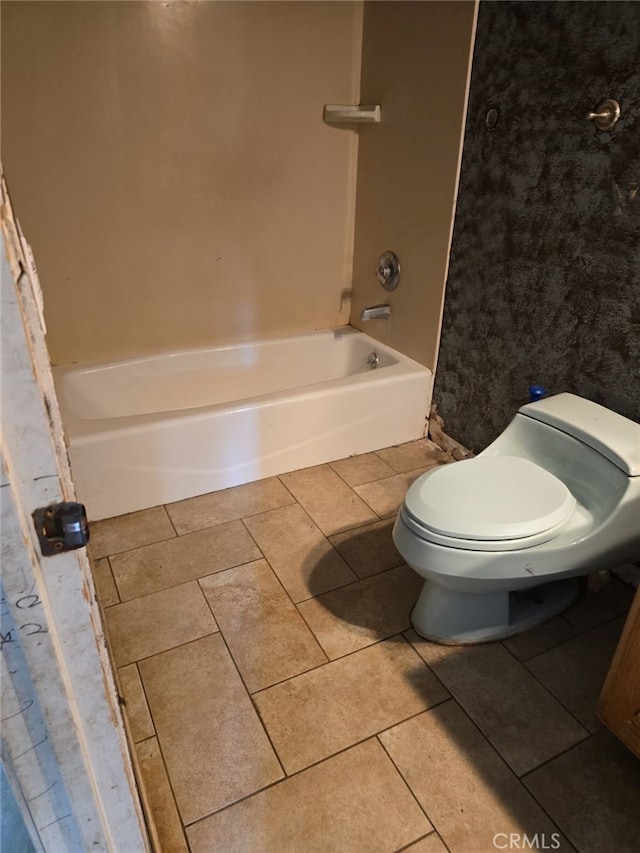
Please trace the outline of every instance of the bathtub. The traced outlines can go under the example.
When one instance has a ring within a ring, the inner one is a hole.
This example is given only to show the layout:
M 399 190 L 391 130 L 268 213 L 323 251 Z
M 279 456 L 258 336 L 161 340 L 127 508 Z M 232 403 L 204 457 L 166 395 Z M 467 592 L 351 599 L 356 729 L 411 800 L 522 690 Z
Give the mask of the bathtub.
M 78 364 L 54 367 L 54 378 L 68 440 L 70 461 L 79 501 L 85 504 L 90 520 L 106 518 L 182 499 L 423 437 L 432 395 L 432 374 L 428 369 L 349 326 L 272 340 L 161 354 L 107 363 Z M 367 360 L 374 352 L 378 364 L 374 369 Z

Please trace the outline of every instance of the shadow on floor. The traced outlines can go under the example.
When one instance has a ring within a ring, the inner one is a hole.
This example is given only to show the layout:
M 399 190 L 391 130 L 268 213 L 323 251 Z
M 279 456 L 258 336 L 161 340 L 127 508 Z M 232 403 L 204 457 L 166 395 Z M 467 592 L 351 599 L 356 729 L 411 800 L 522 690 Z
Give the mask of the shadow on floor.
M 514 824 L 530 837 L 539 836 L 534 846 L 584 853 L 635 852 L 640 831 L 640 763 L 595 717 L 598 697 L 635 591 L 615 578 L 595 593 L 585 588 L 578 602 L 558 617 L 518 637 L 479 646 L 445 647 L 422 640 L 411 629 L 409 615 L 423 582 L 398 557 L 392 558 L 391 523 L 382 534 L 362 528 L 346 533 L 339 549 L 354 572 L 353 582 L 316 596 L 314 631 L 332 660 L 385 639 L 389 644 L 410 644 L 416 653 L 416 667 L 405 675 L 419 692 L 425 688 L 423 665 L 427 665 L 452 697 L 429 706 L 425 692 L 426 711 L 382 733 L 379 738 L 415 792 L 422 788 L 427 802 L 442 790 L 456 791 L 452 768 L 460 775 L 460 786 L 467 789 L 475 783 L 492 792 L 486 833 L 478 849 L 498 849 L 489 830 L 509 833 Z M 322 579 L 334 555 L 323 554 L 306 566 L 310 589 L 324 589 Z M 375 552 L 382 547 L 388 564 L 380 571 Z M 457 819 L 465 821 L 462 806 Z

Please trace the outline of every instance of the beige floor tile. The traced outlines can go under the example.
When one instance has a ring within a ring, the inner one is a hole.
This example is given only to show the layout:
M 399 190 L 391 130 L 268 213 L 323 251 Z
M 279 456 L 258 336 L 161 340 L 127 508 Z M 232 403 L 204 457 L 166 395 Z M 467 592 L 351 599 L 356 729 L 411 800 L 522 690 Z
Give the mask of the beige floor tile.
M 640 837 L 640 761 L 608 732 L 603 730 L 527 776 L 524 782 L 550 816 L 566 833 L 581 853 L 638 853 Z
M 297 504 L 245 519 L 246 526 L 294 602 L 300 601 L 357 580 L 356 576 L 305 511 Z
M 387 519 L 347 531 L 330 537 L 330 542 L 336 548 L 358 577 L 363 578 L 397 566 L 404 562 L 395 547 L 392 540 L 392 530 L 395 519 Z
M 360 741 L 446 698 L 446 692 L 405 640 L 395 639 L 372 646 L 254 695 L 254 699 L 266 728 L 287 773 L 293 773 Z
M 108 519 L 90 523 L 90 543 L 89 547 L 91 554 L 94 559 L 111 555 L 175 537 L 176 533 L 163 505 Z
M 437 645 L 424 640 L 413 631 L 406 635 L 420 654 L 516 774 L 521 775 L 585 738 L 587 733 L 550 693 L 545 690 L 527 670 L 524 665 L 515 660 L 500 643 L 494 643 L 463 647 Z
M 402 853 L 448 853 L 447 849 L 438 835 L 435 832 L 420 840 L 406 848 Z
M 330 535 L 377 520 L 377 517 L 349 486 L 327 465 L 321 465 L 280 476 L 281 480 L 307 512 L 325 535 Z
M 155 735 L 155 731 L 137 667 L 134 662 L 118 670 L 118 677 L 120 692 L 124 701 L 124 709 L 129 725 L 131 736 L 134 742 L 142 741 Z
M 168 853 L 188 853 L 188 847 L 158 744 L 157 739 L 153 737 L 136 745 L 136 754 L 144 785 L 144 792 L 157 834 L 157 838 L 162 850 Z
M 395 472 L 375 453 L 366 453 L 330 463 L 330 467 L 350 486 L 358 485 L 385 477 L 392 476 Z
M 172 588 L 160 591 L 110 607 L 104 612 L 110 643 L 116 666 L 120 667 L 215 632 L 219 629 L 196 580 Z
M 112 557 L 111 565 L 120 596 L 123 601 L 147 594 L 260 558 L 262 555 L 241 521 L 233 521 L 164 542 L 151 545 Z
M 610 622 L 593 629 L 526 662 L 525 665 L 547 689 L 591 731 L 597 731 L 601 725 L 595 716 L 599 696 L 626 618 L 620 617 Z
M 408 567 L 404 565 L 301 603 L 297 607 L 330 659 L 334 659 L 400 633 L 410 627 L 410 614 L 424 581 Z
M 523 661 L 533 657 L 566 641 L 575 636 L 576 630 L 560 616 L 558 616 L 530 630 L 503 641 L 504 646 L 519 660 Z
M 632 587 L 613 576 L 609 582 L 596 592 L 587 590 L 579 601 L 572 607 L 563 612 L 562 616 L 571 626 L 580 631 L 584 631 L 609 621 L 618 616 L 627 614 L 633 601 L 634 591 Z
M 422 473 L 429 469 L 422 468 L 406 473 L 400 474 L 381 480 L 355 487 L 354 491 L 382 518 L 397 515 L 409 487 Z
M 191 823 L 276 781 L 283 776 L 281 769 L 221 636 L 216 634 L 144 660 L 138 665 L 179 810 L 185 824 Z
M 420 468 L 425 468 L 453 461 L 440 447 L 428 439 L 421 439 L 416 441 L 406 443 L 377 451 L 378 456 L 397 473 L 408 472 Z
M 432 828 L 379 744 L 373 739 L 357 746 L 190 827 L 188 833 L 192 853 L 311 853 L 386 853 L 399 849 Z M 438 853 L 435 847 L 427 853 Z
M 253 515 L 293 503 L 293 497 L 276 477 L 250 483 L 203 495 L 167 505 L 167 511 L 179 535 L 192 532 L 207 527 Z
M 118 593 L 112 573 L 108 558 L 103 558 L 96 560 L 91 560 L 92 572 L 98 600 L 104 608 L 117 603 L 120 601 Z
M 261 560 L 200 579 L 201 587 L 207 599 L 247 688 L 251 693 L 325 663 L 327 658 L 265 560 Z
M 524 787 L 455 702 L 450 701 L 396 726 L 380 735 L 380 739 L 451 853 L 485 853 L 497 849 L 494 839 L 498 833 L 505 833 L 508 842 L 510 833 L 534 835 L 544 833 L 550 845 L 556 828 Z M 563 839 L 557 849 L 565 853 L 573 849 Z

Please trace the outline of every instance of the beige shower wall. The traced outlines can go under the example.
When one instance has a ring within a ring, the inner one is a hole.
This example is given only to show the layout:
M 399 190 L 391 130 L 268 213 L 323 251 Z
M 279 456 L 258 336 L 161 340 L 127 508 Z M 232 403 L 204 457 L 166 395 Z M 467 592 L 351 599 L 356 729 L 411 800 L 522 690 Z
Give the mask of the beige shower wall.
M 121 357 L 142 352 L 266 336 L 347 323 L 352 262 L 357 134 L 322 123 L 323 104 L 358 102 L 363 8 L 360 2 L 236 2 L 2 2 L 2 158 L 16 210 L 35 255 L 43 286 L 50 353 L 54 363 Z
M 467 74 L 470 67 L 475 13 L 475 2 L 366 2 L 364 16 L 361 103 L 381 103 L 383 121 L 378 125 L 362 125 L 359 137 L 355 241 L 351 323 L 434 370 L 436 364 L 462 133 L 465 113 Z M 388 294 L 374 277 L 379 257 L 386 250 L 396 251 L 403 271 L 398 289 Z M 386 302 L 391 305 L 391 319 L 361 322 L 359 316 L 363 306 Z

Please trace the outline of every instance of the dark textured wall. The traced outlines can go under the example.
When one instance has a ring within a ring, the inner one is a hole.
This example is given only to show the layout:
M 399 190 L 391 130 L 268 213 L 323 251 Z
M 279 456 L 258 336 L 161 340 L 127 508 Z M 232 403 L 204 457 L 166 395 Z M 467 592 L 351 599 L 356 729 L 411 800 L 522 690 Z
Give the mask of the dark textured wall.
M 459 190 L 434 397 L 448 433 L 473 450 L 480 450 L 503 430 L 520 404 L 528 401 L 528 385 L 541 384 L 551 393 L 569 391 L 593 400 L 635 420 L 640 420 L 640 2 L 495 2 L 483 0 L 480 5 Z M 608 96 L 621 103 L 622 117 L 612 133 L 599 133 L 585 115 Z M 485 120 L 490 107 L 499 110 L 498 125 L 488 130 Z

